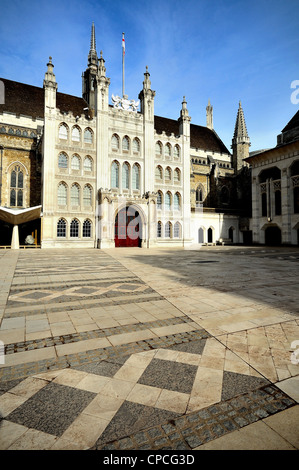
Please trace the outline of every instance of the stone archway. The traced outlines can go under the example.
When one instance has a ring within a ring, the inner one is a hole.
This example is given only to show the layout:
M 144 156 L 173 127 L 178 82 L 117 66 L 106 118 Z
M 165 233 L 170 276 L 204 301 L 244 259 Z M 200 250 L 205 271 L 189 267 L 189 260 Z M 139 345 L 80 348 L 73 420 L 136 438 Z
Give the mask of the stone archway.
M 142 239 L 142 221 L 140 213 L 134 206 L 125 206 L 117 212 L 115 219 L 114 231 L 115 247 L 141 247 Z
M 265 229 L 265 244 L 269 246 L 277 246 L 281 245 L 281 231 L 279 227 L 277 226 L 270 226 Z

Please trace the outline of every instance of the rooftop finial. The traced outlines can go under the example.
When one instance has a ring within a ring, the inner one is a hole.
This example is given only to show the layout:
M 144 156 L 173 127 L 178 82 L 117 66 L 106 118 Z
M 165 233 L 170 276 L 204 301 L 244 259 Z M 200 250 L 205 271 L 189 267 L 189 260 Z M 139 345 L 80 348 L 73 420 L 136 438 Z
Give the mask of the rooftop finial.
M 92 22 L 91 35 L 91 39 L 90 50 L 91 52 L 95 52 L 96 50 L 96 46 L 95 31 L 94 22 Z

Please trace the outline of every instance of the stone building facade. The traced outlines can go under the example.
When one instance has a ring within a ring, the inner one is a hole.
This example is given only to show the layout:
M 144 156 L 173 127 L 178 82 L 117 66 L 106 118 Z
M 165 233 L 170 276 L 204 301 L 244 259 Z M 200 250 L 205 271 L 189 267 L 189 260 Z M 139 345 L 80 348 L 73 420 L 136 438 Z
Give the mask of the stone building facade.
M 281 244 L 290 245 L 299 245 L 299 110 L 297 112 L 277 137 L 277 146 L 271 149 L 266 150 L 251 156 L 245 160 L 252 166 L 252 223 L 253 241 L 258 244 L 277 245 Z
M 141 247 L 162 246 L 189 246 L 193 244 L 225 242 L 241 243 L 250 239 L 248 197 L 246 188 L 250 187 L 250 174 L 244 158 L 249 155 L 249 141 L 242 106 L 238 110 L 231 154 L 213 128 L 213 109 L 210 102 L 206 109 L 207 127 L 192 124 L 184 96 L 177 120 L 156 116 L 154 110 L 156 96 L 151 84 L 150 76 L 147 66 L 138 100 L 112 95 L 110 104 L 110 80 L 106 74 L 105 61 L 101 53 L 99 58 L 96 50 L 94 24 L 93 24 L 87 68 L 82 76 L 82 98 L 59 92 L 52 59 L 48 62 L 42 89 L 1 78 L 5 91 L 5 101 L 0 106 L 1 186 L 0 219 L 1 228 L 0 245 L 8 245 L 12 233 L 19 231 L 19 244 L 24 245 L 29 234 L 35 245 L 44 248 L 137 246 Z M 14 170 L 17 183 L 21 171 L 23 187 L 11 185 Z

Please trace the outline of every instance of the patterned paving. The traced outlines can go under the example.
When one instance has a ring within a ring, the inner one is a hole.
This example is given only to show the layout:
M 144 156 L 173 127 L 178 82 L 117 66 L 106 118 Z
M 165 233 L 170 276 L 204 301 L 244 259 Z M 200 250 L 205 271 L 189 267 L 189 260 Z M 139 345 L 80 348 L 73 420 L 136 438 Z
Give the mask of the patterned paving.
M 11 262 L 10 272 L 14 270 L 0 328 L 0 339 L 5 343 L 5 364 L 0 366 L 0 449 L 193 449 L 207 442 L 296 405 L 296 401 L 276 385 L 279 381 L 298 376 L 298 366 L 290 361 L 290 344 L 299 337 L 299 322 L 294 311 L 283 312 L 278 309 L 243 299 L 242 304 L 229 294 L 206 296 L 206 287 L 195 289 L 193 283 L 187 296 L 181 271 L 174 282 L 161 272 L 165 266 L 161 256 L 159 270 L 126 260 L 127 252 L 88 250 L 69 253 L 50 251 L 21 252 Z M 171 260 L 183 269 L 194 260 L 193 253 L 184 253 L 184 264 L 180 253 Z M 210 269 L 209 273 L 214 276 L 218 263 L 197 263 L 197 269 Z M 10 259 L 8 254 L 0 259 Z M 268 321 L 261 321 L 262 314 Z

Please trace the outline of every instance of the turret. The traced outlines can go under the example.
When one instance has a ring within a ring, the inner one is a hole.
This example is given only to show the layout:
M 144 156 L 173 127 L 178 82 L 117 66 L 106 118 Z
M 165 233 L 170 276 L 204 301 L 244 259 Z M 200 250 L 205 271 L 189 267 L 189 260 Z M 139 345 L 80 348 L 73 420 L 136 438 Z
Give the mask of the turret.
M 213 130 L 213 106 L 210 105 L 210 99 L 208 102 L 208 106 L 206 108 L 206 119 L 207 127 L 212 130 Z
M 232 162 L 235 173 L 239 172 L 243 166 L 248 166 L 244 161 L 245 158 L 249 157 L 249 148 L 251 144 L 250 139 L 248 135 L 247 130 L 243 109 L 240 100 L 236 121 L 233 139 L 232 140 L 232 144 L 231 148 L 233 149 L 233 162 Z
M 95 28 L 92 22 L 91 35 L 90 48 L 88 56 L 88 67 L 82 75 L 82 95 L 85 100 L 89 105 L 91 109 L 95 110 L 96 106 L 95 105 L 96 101 L 95 96 L 96 78 L 98 70 L 98 59 L 96 49 Z

